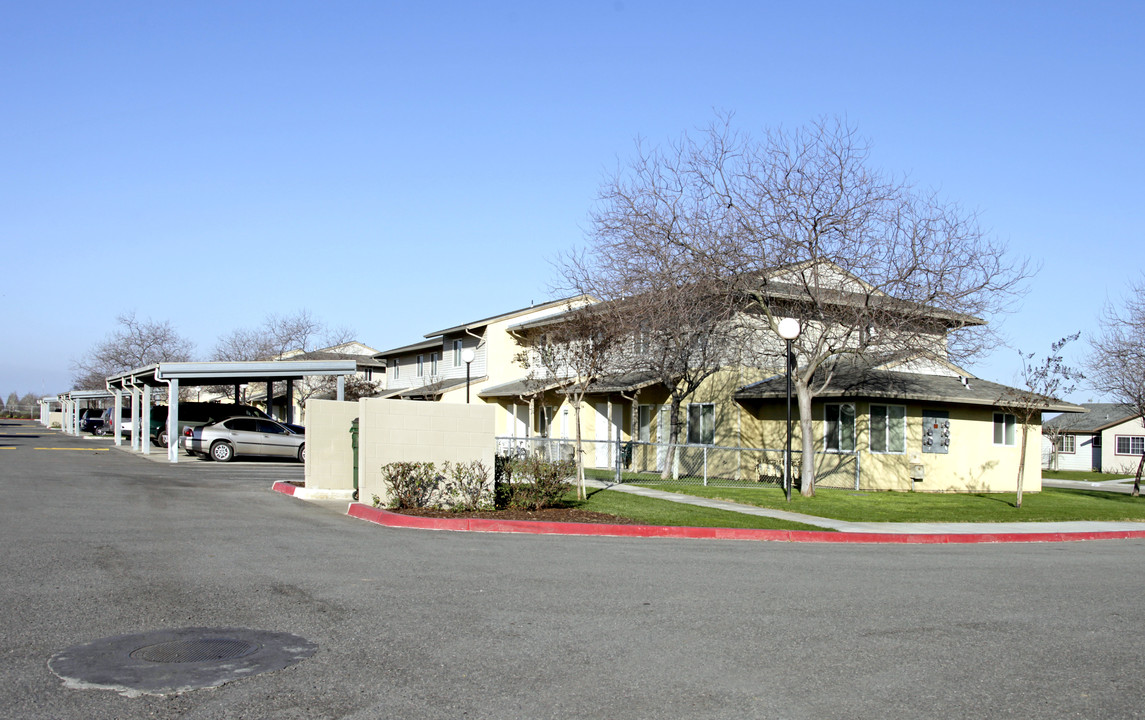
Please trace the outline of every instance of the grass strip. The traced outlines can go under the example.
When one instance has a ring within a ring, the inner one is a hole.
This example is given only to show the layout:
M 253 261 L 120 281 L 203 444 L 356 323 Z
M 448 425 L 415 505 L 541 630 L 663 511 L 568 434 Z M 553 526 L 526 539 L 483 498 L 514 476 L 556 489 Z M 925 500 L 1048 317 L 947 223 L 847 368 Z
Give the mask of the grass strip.
M 1132 479 L 1132 475 L 1093 472 L 1071 471 L 1056 471 L 1042 470 L 1042 479 L 1051 479 L 1075 481 L 1096 482 L 1101 482 L 1122 479 Z
M 790 504 L 785 501 L 782 490 L 774 488 L 729 488 L 658 484 L 648 486 L 661 490 L 853 522 L 1054 522 L 1077 521 L 1145 521 L 1145 499 L 1096 490 L 1044 488 L 1039 492 L 1023 493 L 1023 507 L 1014 508 L 1015 493 L 940 494 L 909 492 L 873 492 L 821 489 L 810 499 L 794 493 Z
M 695 506 L 669 501 L 643 497 L 622 492 L 597 489 L 590 489 L 587 500 L 579 502 L 575 501 L 575 492 L 570 493 L 566 501 L 569 507 L 630 518 L 642 524 L 651 525 L 697 527 L 713 527 L 824 531 L 824 528 L 771 518 Z

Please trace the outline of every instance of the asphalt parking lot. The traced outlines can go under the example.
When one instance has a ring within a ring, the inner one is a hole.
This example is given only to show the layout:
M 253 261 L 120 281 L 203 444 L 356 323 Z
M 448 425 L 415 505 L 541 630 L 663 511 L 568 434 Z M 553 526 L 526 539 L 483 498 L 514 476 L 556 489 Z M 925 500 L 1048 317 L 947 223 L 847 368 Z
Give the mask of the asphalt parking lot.
M 269 490 L 273 481 L 302 478 L 302 466 L 288 463 L 162 463 L 111 448 L 108 441 L 77 439 L 27 423 L 0 421 L 0 519 L 3 670 L 0 674 L 0 718 L 924 718 L 977 717 L 1130 718 L 1145 715 L 1140 677 L 1145 639 L 1137 625 L 1144 608 L 1145 540 L 953 546 L 813 545 L 759 542 L 472 534 L 383 528 Z M 128 697 L 110 690 L 71 690 L 48 667 L 49 658 L 66 648 L 107 637 L 191 627 L 222 627 L 298 635 L 318 649 L 299 663 L 207 689 L 167 695 Z

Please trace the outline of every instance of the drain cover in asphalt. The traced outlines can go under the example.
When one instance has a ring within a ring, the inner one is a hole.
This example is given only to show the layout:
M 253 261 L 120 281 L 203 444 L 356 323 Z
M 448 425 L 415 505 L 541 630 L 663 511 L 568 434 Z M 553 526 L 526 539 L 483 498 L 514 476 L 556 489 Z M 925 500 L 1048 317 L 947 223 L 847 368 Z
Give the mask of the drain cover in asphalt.
M 293 634 L 229 628 L 185 628 L 106 638 L 79 645 L 55 654 L 48 663 L 50 669 L 72 689 L 110 689 L 130 697 L 145 694 L 164 695 L 217 686 L 252 675 L 285 668 L 312 656 L 318 646 Z

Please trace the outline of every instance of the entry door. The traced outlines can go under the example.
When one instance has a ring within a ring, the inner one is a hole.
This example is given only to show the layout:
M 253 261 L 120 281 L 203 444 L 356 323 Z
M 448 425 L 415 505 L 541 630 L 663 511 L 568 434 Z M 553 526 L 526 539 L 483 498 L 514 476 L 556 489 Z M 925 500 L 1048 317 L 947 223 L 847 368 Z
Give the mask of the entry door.
M 609 418 L 608 403 L 599 403 L 595 405 L 596 413 L 595 421 L 596 433 L 596 468 L 611 468 L 617 451 L 616 444 L 617 434 L 622 422 L 623 406 L 618 404 L 612 406 L 612 417 Z

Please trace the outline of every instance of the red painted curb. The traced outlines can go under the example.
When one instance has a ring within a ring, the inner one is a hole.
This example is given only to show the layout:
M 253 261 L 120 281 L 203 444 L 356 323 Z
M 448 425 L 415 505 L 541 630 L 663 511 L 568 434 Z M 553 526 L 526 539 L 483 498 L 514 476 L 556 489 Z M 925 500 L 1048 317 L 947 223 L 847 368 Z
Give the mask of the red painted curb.
M 272 486 L 272 490 L 288 495 L 293 496 L 298 488 L 294 485 L 290 483 L 280 481 L 276 481 Z
M 755 529 L 625 525 L 496 520 L 469 518 L 432 518 L 402 515 L 359 503 L 351 503 L 347 515 L 388 527 L 462 531 L 598 536 L 752 540 L 759 541 L 838 543 L 931 544 L 967 544 L 1021 542 L 1054 542 L 1119 539 L 1145 539 L 1145 530 L 1066 533 L 930 534 L 854 533 L 826 531 L 807 531 Z

